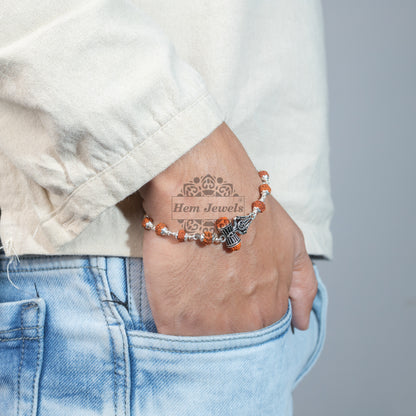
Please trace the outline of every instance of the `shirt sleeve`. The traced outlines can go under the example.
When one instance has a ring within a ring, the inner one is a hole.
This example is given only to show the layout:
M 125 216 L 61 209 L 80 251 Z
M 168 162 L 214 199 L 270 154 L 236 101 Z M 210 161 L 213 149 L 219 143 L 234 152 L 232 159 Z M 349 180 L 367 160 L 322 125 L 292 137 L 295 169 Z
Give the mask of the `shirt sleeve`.
M 199 73 L 179 57 L 169 39 L 138 6 L 128 0 L 68 1 L 46 0 L 42 2 L 3 0 L 0 20 L 0 151 L 16 169 L 24 173 L 30 186 L 34 205 L 38 212 L 40 226 L 56 248 L 70 241 L 107 208 L 122 200 L 157 175 L 209 134 L 224 120 L 222 111 L 208 90 Z

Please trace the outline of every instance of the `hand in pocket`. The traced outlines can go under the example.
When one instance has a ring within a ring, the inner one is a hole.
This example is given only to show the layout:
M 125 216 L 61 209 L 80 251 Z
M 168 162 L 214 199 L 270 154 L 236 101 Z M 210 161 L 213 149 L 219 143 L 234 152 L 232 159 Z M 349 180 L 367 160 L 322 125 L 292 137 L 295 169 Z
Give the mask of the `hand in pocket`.
M 230 254 L 214 244 L 202 248 L 194 242 L 180 243 L 172 238 L 157 236 L 154 232 L 144 231 L 143 251 L 144 273 L 149 303 L 158 332 L 173 335 L 210 335 L 252 331 L 269 325 L 280 319 L 287 310 L 289 296 L 292 302 L 294 326 L 300 329 L 307 329 L 313 301 L 317 291 L 317 282 L 309 255 L 306 251 L 302 232 L 273 196 L 267 195 L 265 212 L 259 213 L 242 239 L 241 249 Z M 239 195 L 245 195 L 250 202 L 258 197 L 259 178 L 256 170 L 239 141 L 224 124 L 176 162 L 141 189 L 145 211 L 157 222 L 165 222 L 171 230 L 179 229 L 177 221 L 168 222 L 171 217 L 170 198 L 178 192 L 178 185 L 203 172 L 213 172 L 230 180 L 239 191 Z

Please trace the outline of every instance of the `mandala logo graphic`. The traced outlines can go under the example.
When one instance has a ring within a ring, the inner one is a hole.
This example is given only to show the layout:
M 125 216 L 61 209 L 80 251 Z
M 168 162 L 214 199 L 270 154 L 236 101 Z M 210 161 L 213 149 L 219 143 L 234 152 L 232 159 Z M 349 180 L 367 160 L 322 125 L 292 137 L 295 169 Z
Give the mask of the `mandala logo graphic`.
M 180 192 L 174 197 L 172 197 L 172 206 L 176 208 L 174 217 L 185 231 L 191 233 L 201 233 L 205 231 L 215 231 L 215 221 L 218 217 L 223 216 L 232 217 L 236 214 L 241 214 L 244 210 L 244 198 L 237 193 L 231 183 L 225 181 L 222 177 L 207 174 L 199 177 L 195 177 L 190 181 L 184 184 Z M 197 206 L 191 206 L 191 201 L 197 201 Z M 189 215 L 183 215 L 185 211 Z M 193 211 L 192 215 L 188 213 Z

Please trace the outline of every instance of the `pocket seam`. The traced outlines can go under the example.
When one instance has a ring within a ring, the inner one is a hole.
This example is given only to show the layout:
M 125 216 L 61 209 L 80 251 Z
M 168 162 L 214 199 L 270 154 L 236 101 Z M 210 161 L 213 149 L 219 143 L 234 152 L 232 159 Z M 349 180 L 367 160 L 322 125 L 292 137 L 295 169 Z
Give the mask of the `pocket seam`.
M 284 332 L 279 333 L 276 337 L 267 339 L 263 341 L 258 343 L 248 344 L 244 344 L 237 346 L 224 347 L 220 348 L 202 349 L 188 350 L 184 350 L 173 348 L 163 348 L 147 346 L 133 345 L 129 344 L 129 348 L 140 349 L 144 349 L 157 351 L 161 351 L 171 353 L 189 354 L 202 353 L 206 353 L 223 351 L 238 350 L 246 348 L 256 347 L 275 340 L 282 338 L 287 333 L 289 328 L 286 328 Z
M 34 340 L 43 338 L 42 336 L 38 336 L 36 337 L 23 337 L 15 338 L 5 339 L 1 339 L 0 342 L 6 342 L 20 340 Z M 42 328 L 41 326 L 40 328 Z
M 171 342 L 179 342 L 193 343 L 219 341 L 239 339 L 239 340 L 246 339 L 254 339 L 261 336 L 266 335 L 279 329 L 287 325 L 286 321 L 288 316 L 291 315 L 291 307 L 288 307 L 284 315 L 278 320 L 274 323 L 267 327 L 262 328 L 252 331 L 252 335 L 239 336 L 240 334 L 244 334 L 244 332 L 241 332 L 233 334 L 229 334 L 223 337 L 219 338 L 209 338 L 209 335 L 205 336 L 200 336 L 206 339 L 182 339 L 182 337 L 186 338 L 188 336 L 173 336 L 179 339 L 172 339 L 162 338 L 161 336 L 169 337 L 171 335 L 163 334 L 159 334 L 159 336 L 151 335 L 143 330 L 143 334 L 130 334 L 130 336 L 147 338 L 161 340 Z M 260 333 L 255 333 L 258 331 L 263 331 Z M 217 335 L 212 335 L 215 337 Z
M 136 330 L 131 330 L 127 331 L 129 338 L 134 338 L 144 340 L 153 340 L 165 343 L 171 344 L 171 346 L 163 347 L 155 347 L 147 345 L 129 345 L 129 348 L 139 348 L 164 351 L 173 352 L 185 352 L 189 353 L 198 352 L 211 352 L 245 348 L 258 346 L 270 341 L 278 339 L 285 335 L 288 332 L 292 315 L 292 306 L 289 298 L 288 303 L 288 307 L 284 315 L 278 320 L 269 326 L 245 333 L 241 332 L 232 334 L 228 334 L 224 336 L 218 335 L 211 335 L 194 337 L 190 336 L 179 336 L 163 334 L 155 334 L 144 331 Z M 214 344 L 227 341 L 234 343 L 244 342 L 239 345 L 230 345 L 217 348 L 213 345 L 213 348 L 189 350 L 180 350 L 180 343 L 187 346 L 200 344 L 202 348 L 204 344 Z M 249 342 L 265 336 L 265 340 L 257 342 Z M 174 347 L 175 343 L 179 347 Z M 173 339 L 168 337 L 174 337 Z
M 5 334 L 6 333 L 18 331 L 25 330 L 30 330 L 34 329 L 43 328 L 43 326 L 34 326 L 30 327 L 21 327 L 13 329 L 7 330 L 0 330 L 0 334 Z M 1 338 L 1 335 L 0 336 Z

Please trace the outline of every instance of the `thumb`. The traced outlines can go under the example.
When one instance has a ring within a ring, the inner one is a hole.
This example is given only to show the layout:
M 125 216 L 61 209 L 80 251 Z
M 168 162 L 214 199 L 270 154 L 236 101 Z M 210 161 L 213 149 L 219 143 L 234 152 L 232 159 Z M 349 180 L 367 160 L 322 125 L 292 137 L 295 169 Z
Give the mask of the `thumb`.
M 298 330 L 306 330 L 309 326 L 310 315 L 314 299 L 317 293 L 318 285 L 311 259 L 305 251 L 306 255 L 303 255 L 301 260 L 298 260 L 293 269 L 293 275 L 289 292 L 289 298 L 291 299 L 292 309 L 292 323 Z

